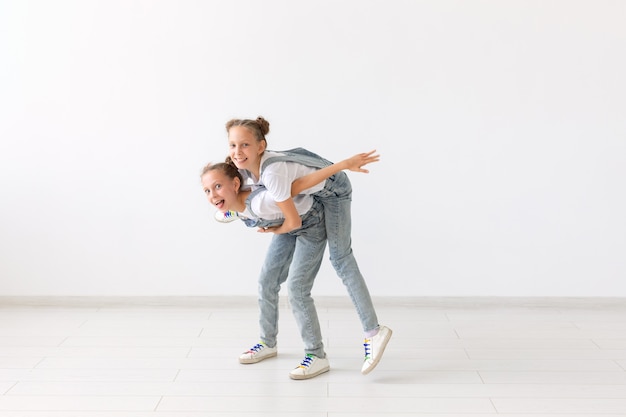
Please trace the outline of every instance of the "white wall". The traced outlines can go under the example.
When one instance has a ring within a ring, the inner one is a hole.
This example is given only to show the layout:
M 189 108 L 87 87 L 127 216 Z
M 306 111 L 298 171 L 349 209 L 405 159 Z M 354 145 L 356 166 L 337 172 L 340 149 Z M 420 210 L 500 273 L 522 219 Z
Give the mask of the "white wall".
M 0 295 L 97 295 L 102 296 L 255 295 L 256 278 L 269 238 L 239 224 L 217 224 L 199 186 L 198 172 L 206 162 L 222 160 L 227 151 L 224 124 L 229 118 L 265 116 L 271 122 L 270 148 L 277 150 L 301 145 L 334 160 L 376 147 L 384 158 L 366 175 L 353 173 L 353 247 L 374 296 L 626 296 L 626 198 L 624 182 L 626 175 L 626 3 L 618 0 L 561 1 L 477 0 L 356 0 L 300 2 L 285 0 L 195 1 L 185 0 L 51 1 L 1 0 L 0 13 Z M 314 291 L 322 296 L 346 294 L 326 260 Z

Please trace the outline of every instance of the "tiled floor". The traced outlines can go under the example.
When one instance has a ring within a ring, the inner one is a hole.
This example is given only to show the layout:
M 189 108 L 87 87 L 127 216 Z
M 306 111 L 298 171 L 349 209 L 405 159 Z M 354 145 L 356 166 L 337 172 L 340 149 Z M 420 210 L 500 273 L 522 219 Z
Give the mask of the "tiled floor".
M 346 299 L 317 298 L 331 371 L 309 381 L 290 381 L 287 372 L 298 364 L 302 355 L 301 343 L 288 305 L 282 307 L 278 357 L 253 365 L 239 365 L 237 355 L 257 341 L 257 310 L 254 298 L 237 298 L 177 300 L 173 305 L 148 305 L 138 301 L 58 304 L 47 306 L 0 303 L 0 416 L 33 417 L 177 417 L 208 416 L 241 417 L 306 417 L 407 416 L 465 417 L 504 416 L 513 417 L 626 416 L 626 300 L 432 299 L 375 299 L 380 320 L 395 331 L 382 362 L 370 375 L 361 376 L 362 337 L 355 311 Z

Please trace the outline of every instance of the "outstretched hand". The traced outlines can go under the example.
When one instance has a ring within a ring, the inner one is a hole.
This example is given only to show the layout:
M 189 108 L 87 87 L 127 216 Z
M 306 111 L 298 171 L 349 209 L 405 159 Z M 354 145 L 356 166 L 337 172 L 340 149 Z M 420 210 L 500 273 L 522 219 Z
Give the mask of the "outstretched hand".
M 377 151 L 372 149 L 372 151 L 355 155 L 352 157 L 345 160 L 344 161 L 346 165 L 346 169 L 356 172 L 369 173 L 369 170 L 362 168 L 363 166 L 380 160 L 380 155 L 375 153 Z

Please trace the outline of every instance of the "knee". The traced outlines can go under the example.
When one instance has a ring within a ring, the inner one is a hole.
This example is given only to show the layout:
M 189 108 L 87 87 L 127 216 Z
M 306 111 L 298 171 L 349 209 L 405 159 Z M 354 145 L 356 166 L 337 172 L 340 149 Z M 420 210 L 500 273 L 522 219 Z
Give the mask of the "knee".
M 333 267 L 337 268 L 338 266 L 346 264 L 347 262 L 351 262 L 351 258 L 353 258 L 353 252 L 351 247 L 344 248 L 334 247 L 329 251 L 330 255 L 329 259 Z
M 288 287 L 288 297 L 290 301 L 301 302 L 306 299 L 310 297 L 311 286 L 302 280 L 294 279 L 293 280 L 289 279 L 287 287 Z

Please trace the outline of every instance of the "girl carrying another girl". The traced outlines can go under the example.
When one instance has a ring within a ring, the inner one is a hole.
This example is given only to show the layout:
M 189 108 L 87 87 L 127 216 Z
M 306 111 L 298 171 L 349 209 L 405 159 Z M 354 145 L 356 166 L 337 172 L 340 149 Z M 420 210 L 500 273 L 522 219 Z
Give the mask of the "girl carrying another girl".
M 256 119 L 232 119 L 226 125 L 229 147 L 229 158 L 239 170 L 244 184 L 252 190 L 263 189 L 279 208 L 284 219 L 281 224 L 261 229 L 277 236 L 299 229 L 303 224 L 290 188 L 296 180 L 310 174 L 327 175 L 327 179 L 319 183 L 309 180 L 300 194 L 309 195 L 322 204 L 331 263 L 345 286 L 361 322 L 365 338 L 364 344 L 365 352 L 361 373 L 366 374 L 373 370 L 380 360 L 392 333 L 390 327 L 380 326 L 366 282 L 360 271 L 351 247 L 351 202 L 352 186 L 340 163 L 334 165 L 329 161 L 301 148 L 280 152 L 268 151 L 266 136 L 269 132 L 269 122 L 260 116 Z M 269 344 L 248 354 L 251 361 L 264 359 L 263 351 L 273 346 Z M 265 320 L 266 309 L 272 311 L 275 307 L 265 305 L 265 299 L 260 295 L 261 323 Z M 276 272 L 285 274 L 290 265 L 268 266 L 267 261 L 263 268 L 270 267 Z M 259 293 L 273 293 L 275 288 L 267 289 L 264 282 L 259 281 Z M 357 172 L 368 172 L 358 167 Z M 323 169 L 322 174 L 316 172 Z

